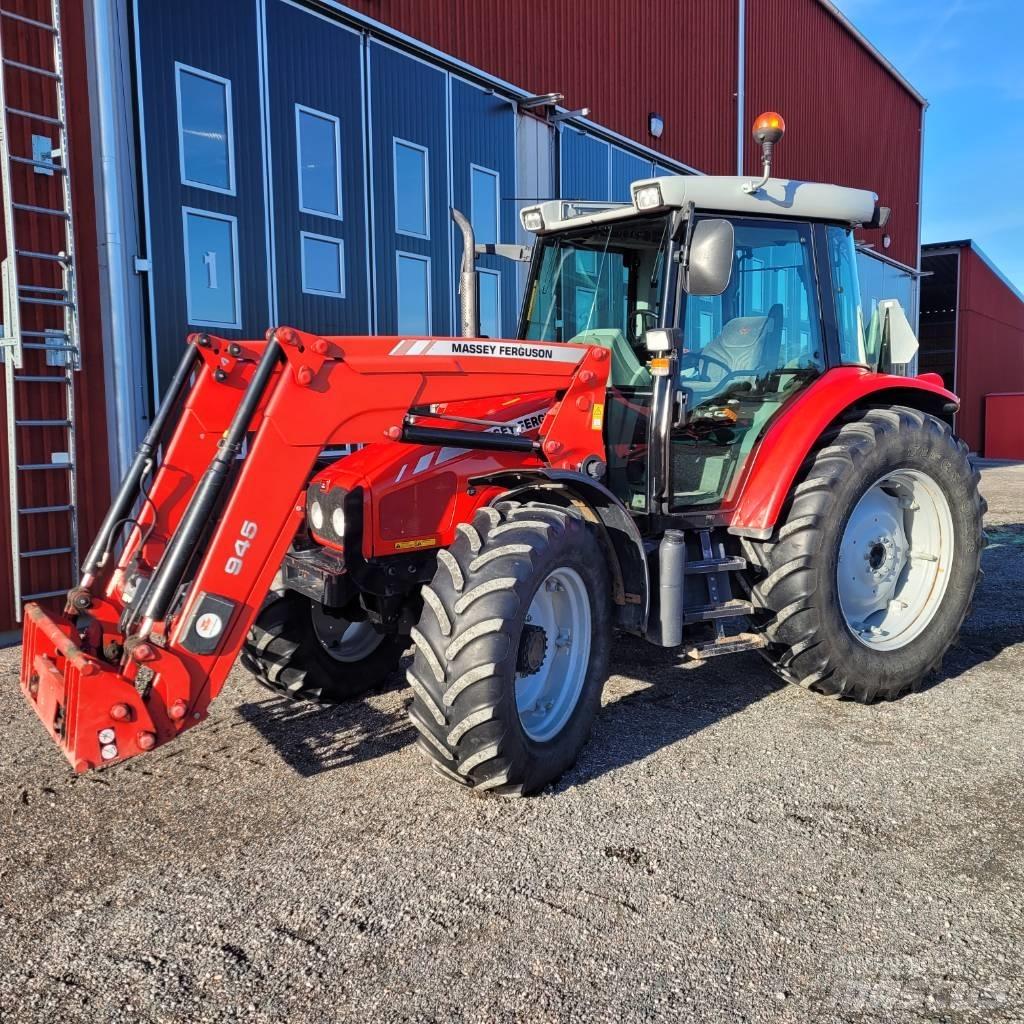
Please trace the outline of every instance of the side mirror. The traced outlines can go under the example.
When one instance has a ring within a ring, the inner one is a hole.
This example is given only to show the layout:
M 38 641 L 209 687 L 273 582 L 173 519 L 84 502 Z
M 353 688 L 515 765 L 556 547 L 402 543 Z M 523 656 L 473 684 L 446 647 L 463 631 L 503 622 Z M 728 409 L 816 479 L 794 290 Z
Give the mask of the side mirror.
M 684 265 L 684 286 L 689 295 L 706 296 L 720 295 L 728 286 L 731 279 L 734 257 L 734 227 L 730 221 L 722 219 L 708 219 L 699 221 L 694 228 L 690 242 L 688 256 Z

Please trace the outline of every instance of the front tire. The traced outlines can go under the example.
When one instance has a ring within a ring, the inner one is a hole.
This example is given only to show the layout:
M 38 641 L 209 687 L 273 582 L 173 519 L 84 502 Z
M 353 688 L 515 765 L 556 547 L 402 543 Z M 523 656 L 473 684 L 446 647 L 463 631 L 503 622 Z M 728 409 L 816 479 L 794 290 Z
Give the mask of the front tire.
M 744 550 L 759 576 L 752 588 L 756 625 L 770 642 L 763 653 L 781 677 L 819 693 L 861 701 L 892 700 L 918 688 L 955 641 L 969 609 L 980 572 L 985 504 L 978 491 L 979 476 L 968 461 L 966 448 L 939 419 L 910 408 L 872 409 L 835 431 L 811 457 L 769 542 L 743 541 Z
M 351 700 L 381 685 L 397 667 L 407 643 L 399 639 L 375 632 L 369 621 L 350 621 L 295 591 L 275 591 L 257 616 L 240 654 L 240 661 L 262 685 L 290 699 L 335 703 Z
M 439 552 L 437 572 L 431 584 L 423 589 L 424 609 L 418 628 L 412 631 L 416 657 L 407 678 L 414 694 L 409 716 L 419 735 L 418 745 L 433 767 L 452 780 L 475 789 L 514 795 L 534 793 L 563 774 L 574 762 L 588 738 L 607 676 L 611 633 L 610 587 L 606 560 L 595 535 L 577 512 L 550 505 L 506 503 L 478 510 L 471 524 L 461 524 L 451 548 Z

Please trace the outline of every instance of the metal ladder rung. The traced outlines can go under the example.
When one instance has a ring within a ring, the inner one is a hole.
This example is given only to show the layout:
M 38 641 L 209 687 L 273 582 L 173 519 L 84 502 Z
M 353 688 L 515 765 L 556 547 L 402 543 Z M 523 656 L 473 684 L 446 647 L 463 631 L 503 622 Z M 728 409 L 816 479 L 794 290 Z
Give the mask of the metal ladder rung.
M 30 284 L 23 284 L 19 286 L 19 294 L 25 292 L 35 292 L 53 294 L 66 295 L 67 291 L 65 288 Z
M 73 425 L 69 419 L 50 420 L 39 419 L 41 420 L 15 420 L 15 426 L 20 427 L 69 427 Z
M 39 331 L 34 330 L 30 331 L 23 330 L 20 335 L 23 337 L 56 338 L 68 338 L 66 332 L 55 329 L 49 329 L 51 330 Z M 36 346 L 39 347 L 47 347 L 45 346 Z
M 68 384 L 70 382 L 67 376 L 41 375 L 15 375 L 14 380 L 21 383 L 53 383 Z
M 40 75 L 58 82 L 62 81 L 61 75 L 56 71 L 39 67 L 34 65 L 26 64 L 6 57 L 3 61 L 4 66 Z
M 34 111 L 9 106 L 5 108 L 7 113 L 15 116 L 37 121 L 55 126 L 63 129 L 64 125 L 61 119 Z M 11 159 L 18 159 L 12 156 Z
M 26 559 L 51 556 L 65 554 L 70 554 L 73 550 L 69 547 L 60 547 L 62 548 L 41 549 L 41 550 L 21 552 L 21 557 Z
M 52 34 L 56 34 L 56 29 L 54 25 L 13 12 L 0 10 L 0 17 L 5 17 L 42 30 Z
M 38 206 L 21 203 L 12 203 L 11 206 L 15 210 L 53 216 L 66 220 L 70 219 L 68 213 L 64 210 Z
M 36 471 L 59 470 L 70 470 L 74 468 L 74 463 L 70 461 L 65 462 L 39 463 L 17 465 L 17 471 Z
M 67 173 L 66 169 L 63 165 L 45 161 L 19 156 L 13 156 L 9 157 L 12 162 L 46 170 L 50 172 L 61 174 Z
M 18 512 L 22 515 L 47 514 L 61 512 L 73 512 L 74 506 L 67 504 L 61 505 L 38 507 L 18 508 Z
M 67 300 L 39 298 L 30 297 L 23 295 L 19 295 L 18 301 L 22 304 L 40 305 L 54 307 L 65 307 L 71 309 L 75 308 L 74 303 Z
M 19 249 L 15 252 L 18 257 L 46 260 L 70 265 L 71 262 L 67 256 Z
M 41 600 L 56 597 L 62 597 L 66 595 L 68 588 L 58 590 L 22 595 L 22 601 L 25 602 L 36 600 Z
M 21 349 L 28 350 L 36 350 L 57 353 L 57 352 L 78 353 L 77 347 L 71 344 L 65 344 L 23 343 Z M 66 337 L 66 335 L 55 335 L 51 336 L 55 338 L 62 337 Z M 22 332 L 23 336 L 29 332 Z

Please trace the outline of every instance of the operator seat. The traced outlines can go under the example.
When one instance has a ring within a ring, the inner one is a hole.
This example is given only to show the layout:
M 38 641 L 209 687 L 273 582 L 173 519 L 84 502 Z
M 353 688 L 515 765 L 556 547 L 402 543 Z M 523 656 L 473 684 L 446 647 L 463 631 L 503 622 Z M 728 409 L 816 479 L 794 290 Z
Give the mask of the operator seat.
M 756 378 L 778 367 L 782 328 L 782 306 L 776 302 L 765 316 L 750 316 L 736 317 L 726 322 L 718 336 L 700 351 L 718 362 L 703 364 L 705 379 L 693 380 L 684 375 L 679 382 L 692 393 L 691 407 L 719 392 L 725 383 L 748 378 Z M 729 367 L 732 377 L 719 363 Z

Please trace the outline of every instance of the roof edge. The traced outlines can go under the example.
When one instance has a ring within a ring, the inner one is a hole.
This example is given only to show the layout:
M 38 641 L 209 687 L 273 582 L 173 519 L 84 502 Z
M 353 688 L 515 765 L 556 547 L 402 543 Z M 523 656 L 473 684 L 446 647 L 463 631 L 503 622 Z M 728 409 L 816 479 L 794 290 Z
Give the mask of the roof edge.
M 972 250 L 995 276 L 1013 293 L 1020 302 L 1024 303 L 1024 294 L 1004 273 L 973 239 L 961 239 L 944 242 L 927 243 L 921 246 L 922 255 L 941 255 L 941 250 L 962 249 L 966 248 Z
M 819 5 L 831 14 L 850 35 L 880 63 L 896 81 L 921 104 L 923 111 L 929 107 L 929 102 L 894 65 L 855 25 L 836 5 L 832 0 L 818 0 Z

